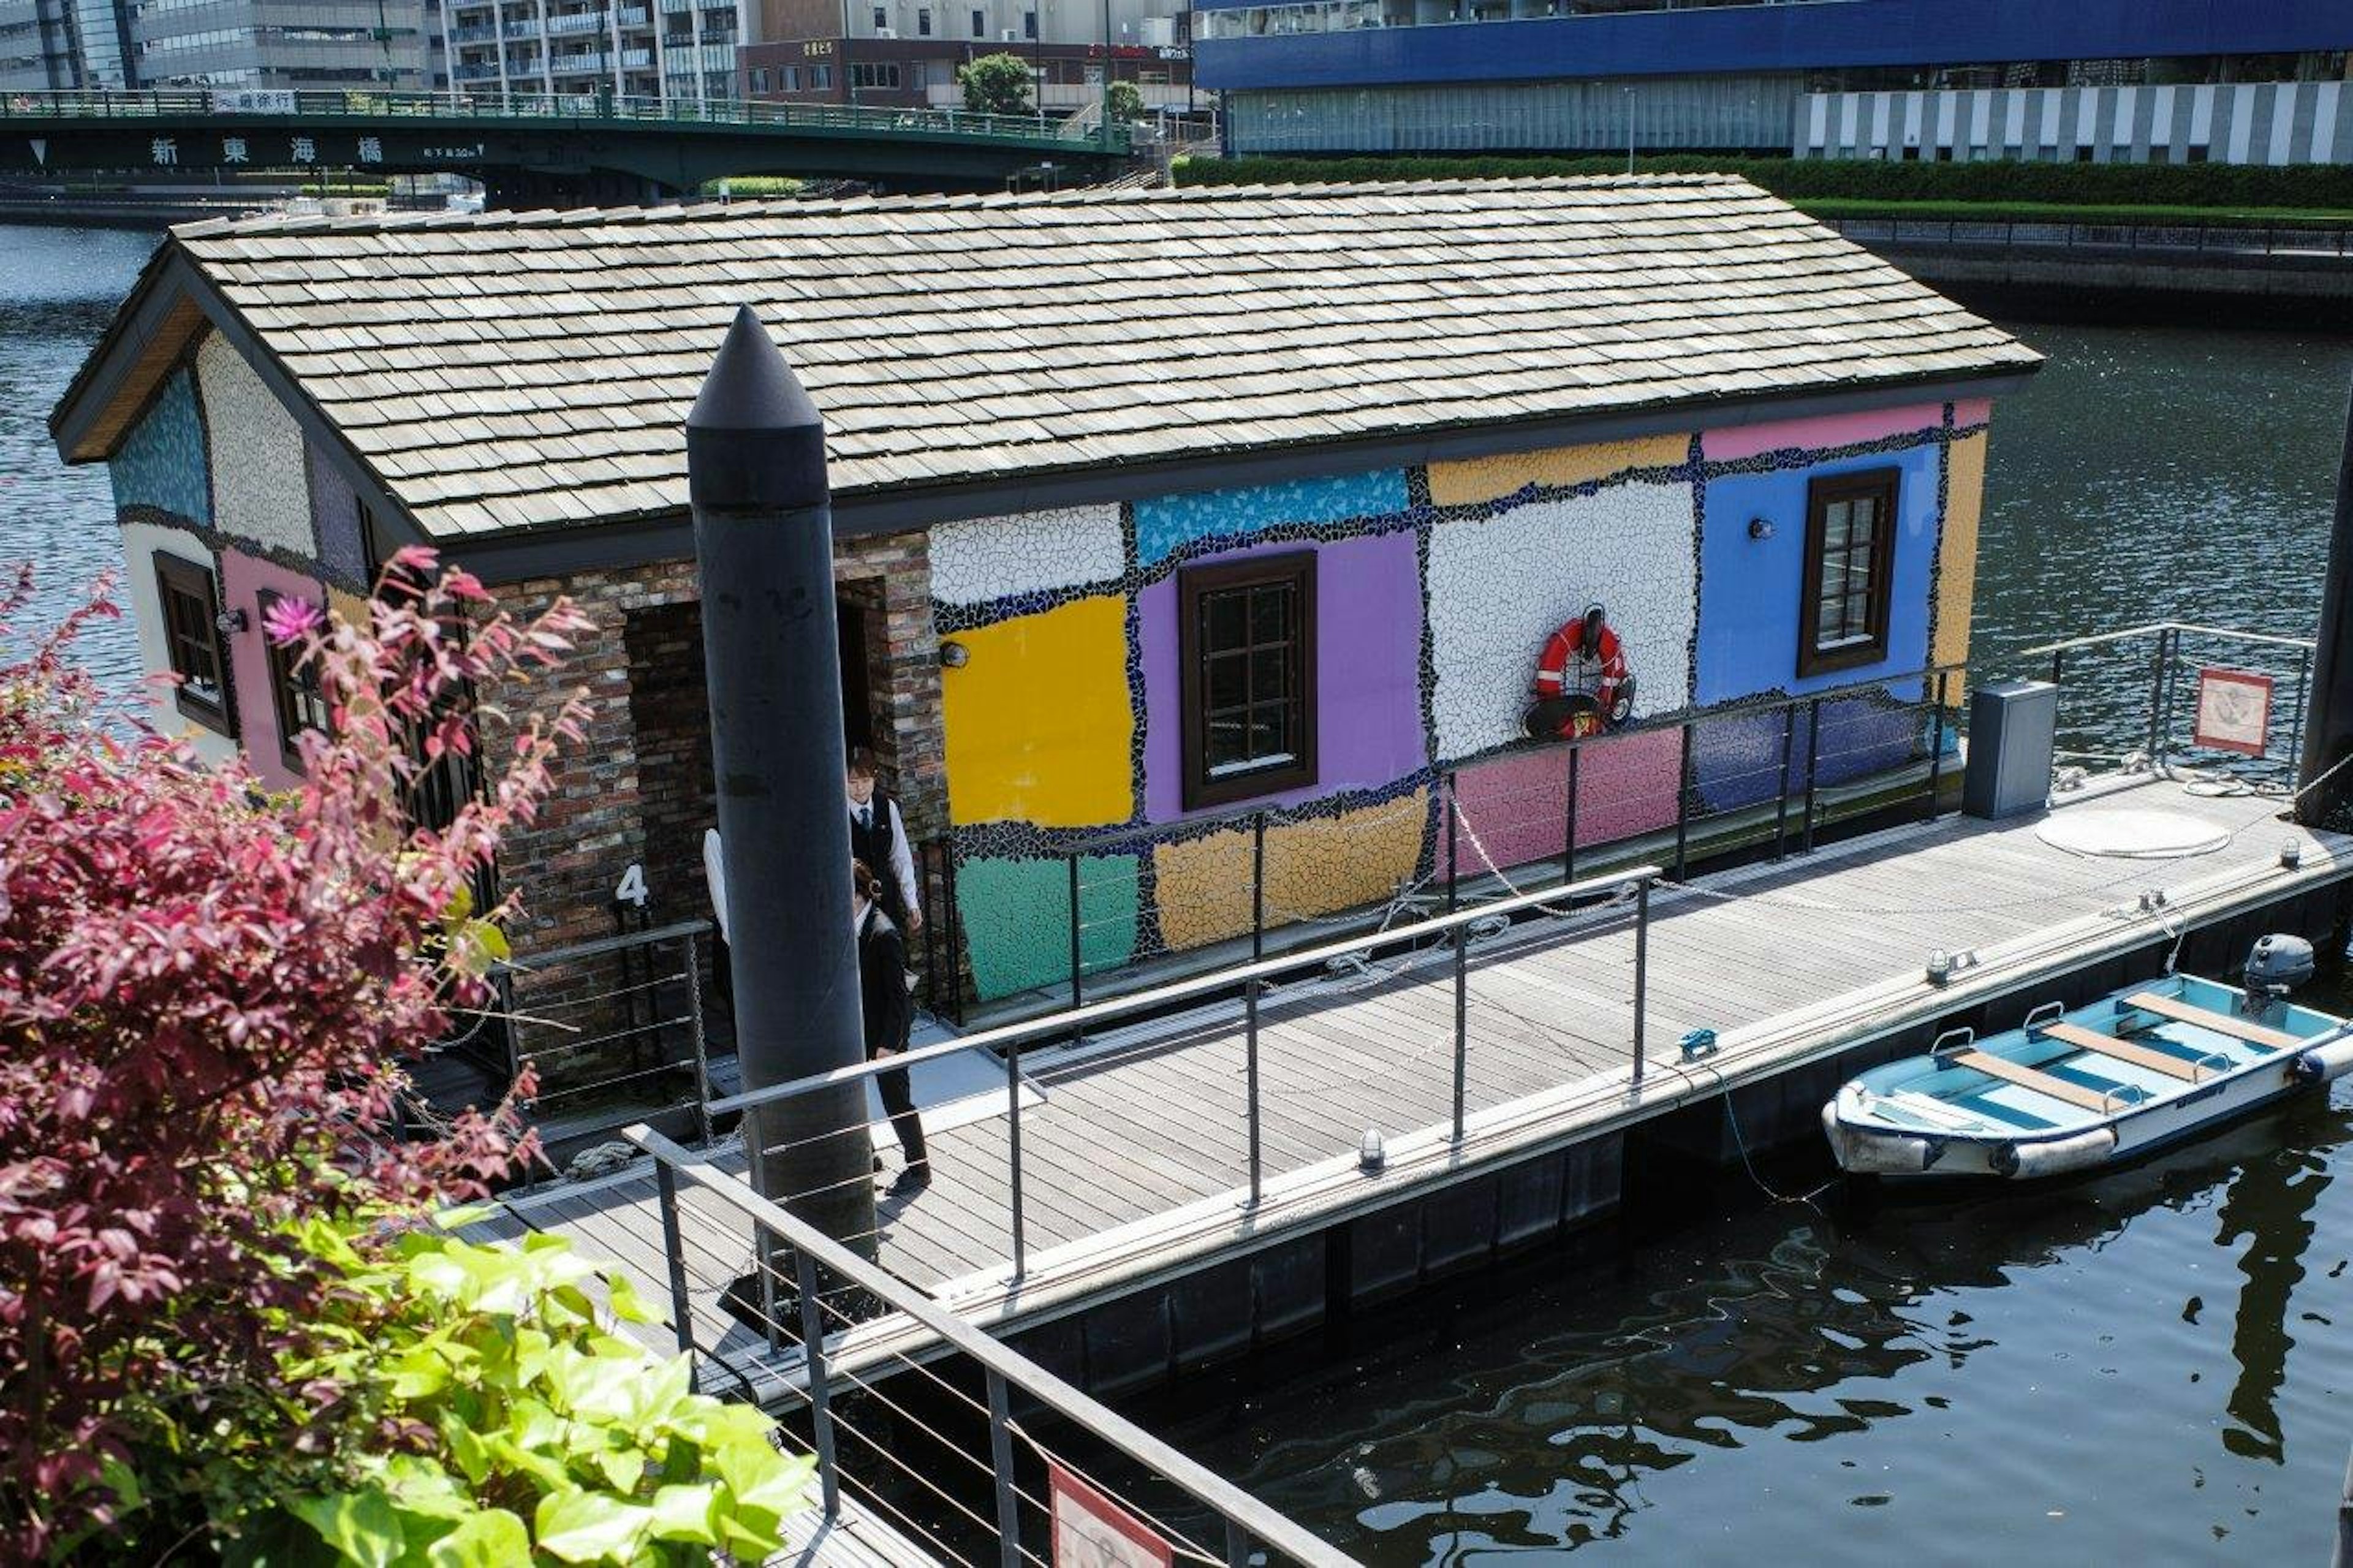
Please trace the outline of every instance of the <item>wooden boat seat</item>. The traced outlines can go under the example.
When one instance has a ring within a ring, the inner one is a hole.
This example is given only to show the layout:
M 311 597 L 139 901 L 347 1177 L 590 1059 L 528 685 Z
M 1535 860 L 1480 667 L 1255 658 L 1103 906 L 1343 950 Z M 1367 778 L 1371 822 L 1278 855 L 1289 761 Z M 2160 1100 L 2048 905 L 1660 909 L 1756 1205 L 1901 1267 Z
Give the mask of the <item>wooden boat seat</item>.
M 2128 1107 L 2134 1101 L 2098 1091 L 1985 1052 L 1966 1048 L 1944 1058 L 2013 1084 L 2097 1113 L 2105 1114 Z
M 2295 1048 L 2305 1043 L 2298 1037 L 2224 1014 L 2213 1012 L 2150 992 L 2140 992 L 2126 998 L 2124 1005 L 2177 1021 L 2202 1027 L 2243 1042 L 2271 1049 Z
M 2194 1083 L 2203 1076 L 2200 1065 L 2136 1042 L 2111 1037 L 2078 1025 L 2063 1021 L 2036 1026 L 2035 1034 L 2070 1045 L 2083 1051 L 2127 1063 L 2180 1080 Z

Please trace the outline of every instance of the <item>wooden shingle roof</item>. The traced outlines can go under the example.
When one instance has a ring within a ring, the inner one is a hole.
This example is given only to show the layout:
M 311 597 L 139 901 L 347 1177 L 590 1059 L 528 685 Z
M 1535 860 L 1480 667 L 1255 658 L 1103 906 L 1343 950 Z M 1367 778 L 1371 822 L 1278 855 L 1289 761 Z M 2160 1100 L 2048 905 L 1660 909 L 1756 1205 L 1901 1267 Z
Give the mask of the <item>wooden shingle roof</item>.
M 737 304 L 752 304 L 825 414 L 837 492 L 920 487 L 1581 416 L 2019 373 L 2039 363 L 2031 350 L 1742 180 L 1694 175 L 741 204 L 659 209 L 200 225 L 175 230 L 174 243 L 428 536 L 449 540 L 674 513 L 687 502 L 682 421 Z

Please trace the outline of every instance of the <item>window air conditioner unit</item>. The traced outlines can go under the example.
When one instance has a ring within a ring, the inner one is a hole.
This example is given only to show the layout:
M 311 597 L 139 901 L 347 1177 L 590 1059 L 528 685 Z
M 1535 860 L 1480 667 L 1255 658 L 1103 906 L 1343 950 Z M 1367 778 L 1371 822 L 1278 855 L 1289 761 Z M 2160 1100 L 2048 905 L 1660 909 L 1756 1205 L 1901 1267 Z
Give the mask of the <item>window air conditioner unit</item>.
M 1000 41 L 1007 42 L 1015 42 L 1017 37 L 1014 29 L 1007 28 L 1000 31 Z

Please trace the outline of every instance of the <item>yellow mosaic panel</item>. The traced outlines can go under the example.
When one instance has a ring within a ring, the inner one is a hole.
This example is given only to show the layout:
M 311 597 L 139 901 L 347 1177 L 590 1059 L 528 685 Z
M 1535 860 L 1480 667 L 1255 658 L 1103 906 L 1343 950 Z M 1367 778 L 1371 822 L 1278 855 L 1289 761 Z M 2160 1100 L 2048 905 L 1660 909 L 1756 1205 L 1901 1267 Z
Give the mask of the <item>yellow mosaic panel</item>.
M 1947 459 L 1946 510 L 1939 550 L 1936 618 L 1932 658 L 1937 665 L 1958 664 L 1968 656 L 1987 449 L 1987 434 L 1981 431 L 1950 444 Z
M 954 636 L 969 654 L 965 666 L 942 669 L 950 816 L 957 826 L 1009 820 L 1044 826 L 1092 826 L 1126 822 L 1134 808 L 1132 743 L 1134 724 L 1126 674 L 1125 600 L 1119 595 L 1096 595 Z
M 1476 503 L 1513 494 L 1529 486 L 1569 487 L 1601 479 L 1630 469 L 1675 467 L 1687 460 L 1691 437 L 1678 434 L 1433 464 L 1428 469 L 1432 502 L 1441 506 Z
M 1414 871 L 1421 849 L 1429 805 L 1426 789 L 1330 816 L 1271 827 L 1267 835 L 1265 901 L 1269 926 L 1386 900 Z M 1250 870 L 1251 836 L 1245 828 L 1155 848 L 1156 910 L 1163 942 L 1171 951 L 1198 947 L 1249 932 L 1251 921 Z

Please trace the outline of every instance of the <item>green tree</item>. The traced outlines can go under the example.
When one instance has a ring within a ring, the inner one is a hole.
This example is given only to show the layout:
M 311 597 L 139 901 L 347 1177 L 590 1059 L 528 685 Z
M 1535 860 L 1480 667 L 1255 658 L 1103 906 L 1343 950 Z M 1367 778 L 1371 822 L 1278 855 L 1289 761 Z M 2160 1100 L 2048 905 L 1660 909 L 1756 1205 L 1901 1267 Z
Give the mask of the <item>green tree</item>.
M 1029 64 L 1010 52 L 983 56 L 959 67 L 957 76 L 967 110 L 977 113 L 1020 115 L 1034 112 L 1031 94 L 1032 72 Z
M 1139 86 L 1133 81 L 1116 80 L 1110 85 L 1108 95 L 1108 111 L 1110 119 L 1115 123 L 1132 123 L 1144 118 L 1145 110 L 1144 98 Z

